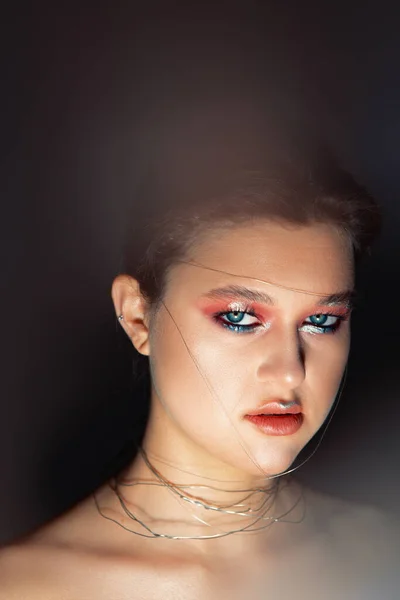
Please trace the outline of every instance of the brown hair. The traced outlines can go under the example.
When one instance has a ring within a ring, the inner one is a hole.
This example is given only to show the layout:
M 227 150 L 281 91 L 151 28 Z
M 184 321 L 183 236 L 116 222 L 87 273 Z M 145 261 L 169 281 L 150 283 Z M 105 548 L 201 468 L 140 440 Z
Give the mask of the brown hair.
M 138 279 L 143 292 L 153 304 L 162 298 L 167 272 L 177 259 L 183 258 L 199 237 L 211 229 L 229 227 L 259 219 L 270 219 L 302 225 L 317 223 L 330 223 L 344 231 L 351 241 L 356 261 L 370 250 L 371 245 L 380 230 L 381 218 L 379 207 L 375 199 L 342 168 L 326 146 L 297 139 L 289 144 L 280 139 L 272 144 L 270 135 L 267 144 L 255 144 L 253 138 L 251 151 L 241 143 L 232 144 L 227 135 L 218 138 L 219 144 L 215 144 L 215 135 L 211 143 L 193 144 L 190 138 L 176 150 L 176 145 L 168 151 L 149 174 L 140 191 L 140 203 L 135 208 L 125 247 L 124 270 Z

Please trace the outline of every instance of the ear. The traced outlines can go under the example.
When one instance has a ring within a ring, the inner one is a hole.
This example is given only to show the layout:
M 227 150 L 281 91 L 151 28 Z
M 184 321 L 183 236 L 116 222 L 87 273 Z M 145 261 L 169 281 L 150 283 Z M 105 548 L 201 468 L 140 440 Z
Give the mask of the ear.
M 132 277 L 127 275 L 118 275 L 113 283 L 111 293 L 117 316 L 123 315 L 123 319 L 119 321 L 138 352 L 144 355 L 150 355 L 149 330 L 149 308 L 148 303 L 141 292 L 139 282 Z

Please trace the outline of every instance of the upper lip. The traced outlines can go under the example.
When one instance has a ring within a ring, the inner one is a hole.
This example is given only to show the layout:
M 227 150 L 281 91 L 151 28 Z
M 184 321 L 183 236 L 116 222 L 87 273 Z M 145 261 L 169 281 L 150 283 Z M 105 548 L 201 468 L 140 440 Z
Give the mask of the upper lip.
M 303 411 L 298 403 L 293 404 L 291 401 L 279 400 L 272 400 L 257 408 L 248 412 L 247 412 L 246 416 L 250 416 L 266 414 L 266 415 L 279 414 L 297 414 Z M 286 402 L 288 406 L 284 406 Z

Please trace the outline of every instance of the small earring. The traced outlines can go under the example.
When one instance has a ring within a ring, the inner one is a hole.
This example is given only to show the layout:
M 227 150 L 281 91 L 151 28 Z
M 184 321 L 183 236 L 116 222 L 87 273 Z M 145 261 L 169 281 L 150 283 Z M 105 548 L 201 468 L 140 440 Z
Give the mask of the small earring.
M 118 316 L 118 320 L 121 321 L 124 319 L 123 314 L 122 314 Z

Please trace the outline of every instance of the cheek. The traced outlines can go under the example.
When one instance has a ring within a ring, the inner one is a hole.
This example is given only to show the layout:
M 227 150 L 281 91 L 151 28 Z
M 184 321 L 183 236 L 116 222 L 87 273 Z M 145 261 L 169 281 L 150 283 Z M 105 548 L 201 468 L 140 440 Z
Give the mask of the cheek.
M 186 430 L 190 429 L 197 436 L 210 436 L 210 421 L 219 430 L 219 434 L 224 436 L 224 429 L 228 431 L 229 419 L 226 414 L 231 412 L 235 402 L 235 390 L 238 384 L 239 374 L 232 374 L 232 361 L 227 359 L 227 352 L 222 352 L 212 335 L 204 333 L 200 336 L 196 330 L 180 324 L 179 331 L 171 319 L 163 319 L 154 329 L 151 336 L 151 348 L 150 361 L 153 384 L 158 398 L 169 416 Z
M 307 383 L 315 402 L 324 414 L 328 413 L 335 399 L 342 380 L 343 375 L 347 362 L 350 344 L 350 333 L 347 325 L 347 330 L 340 333 L 336 334 L 327 340 L 322 339 L 315 342 L 317 342 L 309 352 L 306 365 L 307 373 Z

